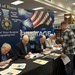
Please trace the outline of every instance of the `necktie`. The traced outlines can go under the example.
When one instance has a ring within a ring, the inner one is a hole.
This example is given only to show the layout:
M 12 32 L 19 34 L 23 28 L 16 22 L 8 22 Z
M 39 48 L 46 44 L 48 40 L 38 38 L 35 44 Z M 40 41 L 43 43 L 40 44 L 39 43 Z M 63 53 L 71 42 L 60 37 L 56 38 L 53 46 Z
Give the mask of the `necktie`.
M 44 49 L 42 42 L 41 44 L 41 49 Z
M 27 46 L 25 44 L 25 51 L 27 55 Z

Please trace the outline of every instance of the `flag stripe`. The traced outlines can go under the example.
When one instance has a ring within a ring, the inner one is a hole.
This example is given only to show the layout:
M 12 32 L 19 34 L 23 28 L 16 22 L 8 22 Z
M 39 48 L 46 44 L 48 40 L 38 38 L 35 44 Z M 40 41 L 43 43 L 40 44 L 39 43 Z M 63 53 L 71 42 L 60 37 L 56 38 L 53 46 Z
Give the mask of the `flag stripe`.
M 32 22 L 34 22 L 35 24 L 36 20 L 40 14 L 40 12 L 38 12 L 35 17 L 36 18 L 33 18 Z
M 38 17 L 41 17 L 37 19 L 39 20 L 34 24 L 34 27 L 38 26 L 39 24 L 43 19 L 46 14 L 46 12 L 40 12 L 43 14 Z
M 34 11 L 32 14 L 31 13 L 29 17 L 31 18 L 35 13 Z
M 30 16 L 30 17 L 34 26 L 34 28 L 35 28 L 41 24 L 45 24 L 50 25 L 52 20 L 52 19 L 49 14 L 48 12 L 40 11 L 37 11 L 33 12 Z
M 33 20 L 36 16 L 38 12 L 39 11 L 35 11 L 34 15 L 31 17 L 31 20 Z
M 39 25 L 44 23 L 46 19 L 49 15 L 47 14 L 45 15 L 44 16 L 44 17 L 39 24 Z
M 48 26 L 51 21 L 51 19 L 50 17 L 46 23 Z
M 45 19 L 44 24 L 46 24 L 47 20 L 51 17 L 47 16 L 46 21 Z

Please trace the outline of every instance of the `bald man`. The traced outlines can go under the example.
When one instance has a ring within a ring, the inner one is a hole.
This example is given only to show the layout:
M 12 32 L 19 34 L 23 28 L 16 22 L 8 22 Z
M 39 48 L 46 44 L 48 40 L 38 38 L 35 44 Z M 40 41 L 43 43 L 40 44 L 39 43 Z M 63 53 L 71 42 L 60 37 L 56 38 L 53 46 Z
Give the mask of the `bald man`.
M 35 41 L 35 46 L 36 52 L 40 52 L 38 53 L 48 50 L 46 47 L 45 41 L 46 39 L 45 35 L 41 35 L 39 40 Z
M 51 47 L 52 49 L 53 46 L 57 46 L 57 45 L 54 39 L 55 37 L 55 35 L 54 34 L 50 34 L 49 38 L 46 39 L 46 45 L 47 47 Z
M 11 49 L 11 45 L 7 43 L 4 43 L 1 48 L 0 53 L 0 66 L 2 66 L 6 64 L 7 63 L 9 63 L 14 60 L 18 58 L 16 56 Z
M 31 52 L 31 48 L 29 43 L 29 39 L 27 35 L 25 35 L 21 38 L 23 39 L 16 45 L 16 53 L 19 58 L 25 59 L 29 59 L 30 58 L 30 54 L 33 54 Z

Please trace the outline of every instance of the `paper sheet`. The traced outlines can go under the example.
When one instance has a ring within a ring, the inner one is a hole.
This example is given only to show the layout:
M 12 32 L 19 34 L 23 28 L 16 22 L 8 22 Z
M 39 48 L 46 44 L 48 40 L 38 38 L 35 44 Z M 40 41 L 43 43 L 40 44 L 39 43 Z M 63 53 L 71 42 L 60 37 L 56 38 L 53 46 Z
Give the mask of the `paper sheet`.
M 59 56 L 61 55 L 56 53 L 51 53 L 50 55 L 58 57 Z
M 8 68 L 15 69 L 24 69 L 26 67 L 26 63 L 14 63 Z
M 52 47 L 53 50 L 61 50 L 63 48 L 61 47 Z
M 29 59 L 31 59 L 40 57 L 44 56 L 40 53 L 34 53 L 32 54 L 31 54 Z
M 3 75 L 16 75 L 20 73 L 22 71 L 13 69 L 7 68 L 9 69 L 6 69 L 2 71 L 0 71 L 0 74 Z
M 40 59 L 36 59 L 36 60 L 32 62 L 42 65 L 46 65 L 44 64 L 48 63 L 48 61 Z
M 65 65 L 70 62 L 70 60 L 68 56 L 66 54 L 64 58 L 62 56 L 61 58 L 64 64 Z
M 4 68 L 8 66 L 10 64 L 5 64 L 4 66 L 0 66 L 0 68 Z
M 50 50 L 48 51 L 44 51 L 43 54 L 50 54 L 51 51 Z

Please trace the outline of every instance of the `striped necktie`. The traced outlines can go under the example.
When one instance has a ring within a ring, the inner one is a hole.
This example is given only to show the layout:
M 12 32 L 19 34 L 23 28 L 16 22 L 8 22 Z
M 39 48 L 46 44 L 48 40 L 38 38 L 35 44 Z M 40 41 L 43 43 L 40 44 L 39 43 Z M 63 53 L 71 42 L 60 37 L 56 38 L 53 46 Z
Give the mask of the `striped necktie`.
M 42 42 L 41 44 L 41 49 L 44 49 Z
M 25 51 L 27 55 L 27 45 L 25 45 Z

